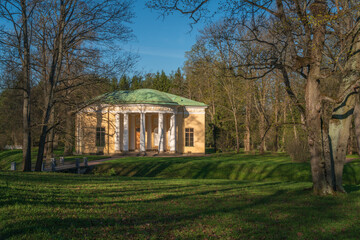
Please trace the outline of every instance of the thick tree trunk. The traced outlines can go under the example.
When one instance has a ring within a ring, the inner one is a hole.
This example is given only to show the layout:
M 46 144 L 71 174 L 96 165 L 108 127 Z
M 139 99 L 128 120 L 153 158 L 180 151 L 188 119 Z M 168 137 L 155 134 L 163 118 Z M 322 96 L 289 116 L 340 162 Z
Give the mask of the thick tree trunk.
M 328 140 L 326 128 L 328 127 L 328 123 L 325 122 L 321 115 L 322 110 L 319 87 L 314 73 L 310 74 L 306 89 L 306 122 L 308 134 L 309 149 L 311 156 L 311 161 L 310 159 L 313 184 L 313 190 L 315 194 L 320 195 L 334 194 L 332 183 L 331 169 L 330 162 L 330 151 L 327 151 L 328 146 Z
M 335 179 L 333 181 L 335 182 L 334 189 L 336 191 L 345 192 L 342 186 L 343 167 L 346 159 L 347 147 L 352 119 L 351 115 L 348 115 L 349 111 L 353 111 L 354 109 L 355 98 L 351 96 L 348 100 L 346 105 L 340 109 L 337 109 L 334 113 L 330 122 L 329 136 L 330 146 L 330 155 L 334 168 Z
M 357 91 L 359 90 L 357 80 L 358 82 L 358 70 L 360 62 L 360 38 L 359 33 L 352 39 L 354 40 L 353 45 L 349 54 L 349 58 L 345 66 L 346 73 L 348 73 L 342 81 L 339 93 L 343 96 L 344 100 L 334 108 L 330 122 L 329 137 L 329 141 L 331 141 L 330 149 L 331 155 L 331 160 L 334 166 L 334 191 L 345 192 L 342 186 L 342 181 L 343 169 L 346 158 L 348 140 L 350 133 L 350 129 L 352 122 L 352 116 L 354 112 L 355 129 L 357 130 L 360 127 L 359 122 L 359 95 Z M 357 23 L 357 31 L 358 33 L 360 28 L 360 23 L 358 18 Z
M 354 112 L 354 124 L 355 136 L 357 144 L 357 151 L 360 156 L 360 101 L 358 100 L 355 105 Z

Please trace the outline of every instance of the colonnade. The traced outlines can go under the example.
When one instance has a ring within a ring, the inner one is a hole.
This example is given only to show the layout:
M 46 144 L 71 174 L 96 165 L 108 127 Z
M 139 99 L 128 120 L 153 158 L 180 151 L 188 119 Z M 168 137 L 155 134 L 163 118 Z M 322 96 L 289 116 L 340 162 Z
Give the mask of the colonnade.
M 127 152 L 131 149 L 135 149 L 135 114 L 126 112 L 125 113 L 117 113 L 115 116 L 115 152 Z M 146 149 L 152 149 L 152 122 L 150 114 L 155 114 L 153 113 L 139 112 L 140 118 L 140 141 L 139 152 L 146 152 Z M 164 124 L 165 113 L 158 113 L 158 133 L 157 144 L 159 153 L 164 152 L 165 140 L 165 133 L 166 135 Z M 170 122 L 170 152 L 175 153 L 176 151 L 176 117 L 175 113 L 171 113 Z M 123 115 L 123 121 L 121 121 L 121 114 Z M 132 122 L 131 127 L 130 126 L 130 121 Z M 131 139 L 131 143 L 129 140 L 131 135 Z M 146 132 L 148 133 L 146 137 Z

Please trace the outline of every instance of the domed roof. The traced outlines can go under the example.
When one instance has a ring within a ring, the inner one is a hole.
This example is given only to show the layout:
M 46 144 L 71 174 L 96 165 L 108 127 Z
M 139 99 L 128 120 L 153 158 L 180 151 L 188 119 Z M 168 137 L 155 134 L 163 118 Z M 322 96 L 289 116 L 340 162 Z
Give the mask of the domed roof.
M 167 93 L 152 89 L 139 89 L 135 90 L 122 90 L 104 94 L 96 98 L 96 99 L 102 103 L 111 104 L 144 104 L 165 105 L 169 105 L 192 106 L 202 106 L 206 107 L 206 104 L 189 99 L 175 95 Z

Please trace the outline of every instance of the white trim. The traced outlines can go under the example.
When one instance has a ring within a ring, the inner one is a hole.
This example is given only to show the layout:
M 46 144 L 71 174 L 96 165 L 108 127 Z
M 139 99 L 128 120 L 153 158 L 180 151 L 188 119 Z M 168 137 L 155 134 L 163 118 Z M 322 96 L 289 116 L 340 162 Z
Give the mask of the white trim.
M 188 115 L 195 114 L 199 114 L 203 115 L 206 113 L 204 112 L 178 112 L 176 113 L 177 115 L 190 114 Z

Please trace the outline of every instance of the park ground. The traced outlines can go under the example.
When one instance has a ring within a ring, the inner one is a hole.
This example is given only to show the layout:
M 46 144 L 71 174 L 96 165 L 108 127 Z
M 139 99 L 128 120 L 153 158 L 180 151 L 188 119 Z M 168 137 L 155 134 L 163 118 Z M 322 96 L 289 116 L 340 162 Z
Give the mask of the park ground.
M 204 157 L 179 157 L 173 158 L 129 157 L 112 160 L 95 168 L 91 174 L 82 175 L 58 173 L 25 173 L 18 171 L 0 170 L 0 239 L 357 239 L 360 235 L 360 187 L 359 182 L 360 162 L 355 160 L 345 165 L 344 184 L 348 194 L 322 197 L 312 195 L 309 163 L 294 163 L 284 154 L 251 155 L 243 154 L 212 154 Z M 9 161 L 0 152 L 0 164 Z

